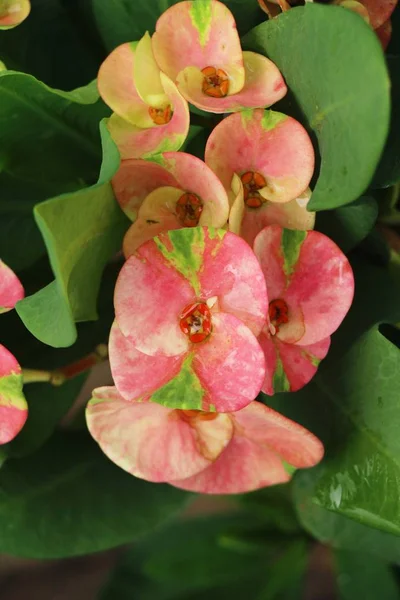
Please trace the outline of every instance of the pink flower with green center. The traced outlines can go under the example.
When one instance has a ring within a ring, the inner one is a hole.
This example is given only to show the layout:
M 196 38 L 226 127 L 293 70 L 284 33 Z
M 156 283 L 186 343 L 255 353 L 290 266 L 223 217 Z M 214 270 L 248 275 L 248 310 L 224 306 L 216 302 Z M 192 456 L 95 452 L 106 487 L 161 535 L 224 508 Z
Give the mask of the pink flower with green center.
M 335 243 L 326 236 L 316 231 L 293 231 L 273 225 L 267 227 L 259 233 L 254 242 L 254 252 L 258 258 L 265 277 L 269 298 L 269 307 L 266 324 L 258 339 L 264 351 L 266 362 L 266 375 L 262 390 L 270 395 L 276 392 L 297 391 L 310 381 L 316 372 L 320 361 L 326 356 L 330 345 L 330 336 L 339 326 L 350 308 L 354 293 L 354 280 L 351 267 L 347 259 Z
M 230 224 L 235 223 L 235 232 L 240 234 L 251 245 L 259 232 L 267 225 L 275 224 L 292 229 L 308 230 L 314 228 L 315 214 L 307 211 L 307 204 L 312 192 L 308 188 L 314 169 L 315 158 L 312 143 L 306 131 L 298 121 L 281 113 L 268 110 L 257 109 L 243 111 L 228 117 L 216 126 L 209 137 L 205 152 L 205 162 L 215 173 L 227 190 L 231 187 L 233 175 L 239 176 L 244 188 L 244 209 L 229 217 Z
M 122 268 L 116 286 L 114 298 L 116 321 L 112 329 L 109 346 L 110 363 L 115 384 L 120 394 L 127 399 L 144 398 L 171 408 L 225 412 L 238 410 L 254 399 L 260 391 L 265 375 L 264 355 L 257 339 L 264 325 L 268 304 L 264 277 L 256 257 L 244 240 L 224 229 L 200 228 L 185 228 L 164 233 L 140 246 L 134 255 L 130 256 Z
M 101 65 L 98 76 L 98 87 L 101 97 L 114 112 L 108 122 L 108 128 L 114 141 L 117 145 L 123 159 L 147 157 L 169 150 L 179 150 L 186 138 L 189 128 L 189 110 L 186 100 L 182 97 L 173 81 L 160 71 L 154 59 L 150 37 L 147 33 L 139 42 L 125 43 L 115 49 Z
M 254 401 L 234 413 L 212 413 L 193 410 L 177 410 L 145 401 L 129 400 L 121 396 L 115 388 L 100 388 L 93 391 L 93 396 L 87 407 L 86 416 L 89 431 L 104 452 L 115 464 L 135 476 L 153 482 L 166 482 L 185 490 L 209 494 L 238 494 L 289 481 L 294 469 L 313 467 L 323 458 L 323 447 L 320 441 L 307 430 L 260 403 Z
M 262 107 L 269 106 L 281 99 L 286 93 L 287 89 L 284 81 L 277 67 L 268 58 L 255 53 L 242 51 L 233 15 L 225 5 L 217 0 L 195 0 L 178 2 L 165 11 L 157 21 L 156 30 L 152 38 L 154 55 L 161 70 L 176 83 L 181 94 L 190 102 L 197 107 L 208 112 L 223 113 L 239 110 L 245 107 Z
M 30 0 L 0 0 L 0 30 L 7 30 L 15 27 L 24 21 L 28 16 L 31 9 Z
M 4 346 L 0 344 L 0 444 L 4 444 L 10 441 L 19 433 L 26 421 L 28 413 L 28 409 L 26 400 L 23 394 L 23 380 L 21 372 L 21 368 L 15 358 Z M 8 266 L 0 260 L 0 313 L 4 313 L 14 308 L 15 304 L 24 297 L 24 290 L 18 278 Z
M 228 220 L 229 208 L 228 195 L 218 178 L 204 162 L 189 154 L 182 152 L 168 152 L 157 156 L 157 162 L 135 159 L 123 161 L 119 170 L 112 182 L 116 197 L 121 207 L 131 220 L 135 221 L 126 234 L 123 246 L 125 257 L 130 256 L 143 243 L 165 231 L 186 227 L 209 226 L 220 228 L 225 226 Z

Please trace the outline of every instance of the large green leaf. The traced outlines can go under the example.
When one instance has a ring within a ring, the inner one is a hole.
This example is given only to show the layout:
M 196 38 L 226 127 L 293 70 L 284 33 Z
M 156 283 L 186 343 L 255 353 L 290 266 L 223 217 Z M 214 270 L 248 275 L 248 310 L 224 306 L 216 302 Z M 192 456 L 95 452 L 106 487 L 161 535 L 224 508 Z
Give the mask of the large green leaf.
M 336 569 L 337 581 L 337 586 L 339 594 L 338 600 L 353 600 L 357 599 L 368 600 L 376 600 L 379 598 L 386 600 L 398 600 L 399 596 L 399 590 L 394 573 L 390 566 L 363 554 L 363 549 L 359 552 L 348 552 L 342 551 L 334 553 L 334 564 Z
M 104 159 L 99 180 L 97 184 L 70 194 L 64 194 L 36 206 L 34 211 L 36 220 L 45 241 L 53 271 L 56 279 L 45 288 L 18 303 L 16 309 L 27 328 L 40 340 L 55 347 L 63 347 L 71 345 L 77 337 L 75 322 L 97 319 L 96 301 L 102 273 L 109 259 L 121 248 L 122 238 L 128 224 L 126 219 L 115 200 L 110 181 L 119 166 L 119 154 L 103 122 L 102 132 Z
M 149 1 L 115 0 L 111 2 L 104 2 L 104 0 L 87 0 L 94 17 L 96 25 L 99 31 L 105 46 L 110 51 L 121 43 L 140 39 L 147 30 L 153 33 L 157 19 L 162 13 L 179 0 L 153 0 Z M 246 0 L 225 0 L 225 4 L 230 8 L 236 19 L 239 32 L 243 35 L 263 19 L 263 14 L 257 3 Z
M 181 507 L 189 495 L 168 485 L 148 483 L 133 477 L 117 467 L 103 455 L 98 447 L 87 435 L 69 434 L 59 434 L 38 451 L 23 460 L 13 459 L 6 462 L 0 470 L 0 551 L 11 555 L 40 558 L 56 558 L 95 552 L 129 542 L 157 525 Z
M 246 48 L 266 55 L 274 61 L 282 72 L 288 85 L 305 117 L 305 124 L 317 136 L 321 161 L 320 173 L 310 203 L 310 209 L 319 210 L 337 207 L 351 202 L 360 197 L 370 183 L 381 154 L 388 131 L 390 102 L 389 93 L 389 80 L 383 53 L 376 35 L 357 14 L 338 7 L 307 3 L 306 6 L 293 9 L 257 27 L 245 37 L 243 43 Z

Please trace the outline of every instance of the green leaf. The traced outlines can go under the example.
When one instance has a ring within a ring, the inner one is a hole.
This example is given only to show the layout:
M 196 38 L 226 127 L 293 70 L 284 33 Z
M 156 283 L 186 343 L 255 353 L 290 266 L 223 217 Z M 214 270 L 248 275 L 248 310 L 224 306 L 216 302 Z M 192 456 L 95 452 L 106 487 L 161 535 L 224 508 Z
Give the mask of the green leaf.
M 317 213 L 316 230 L 320 231 L 336 242 L 343 252 L 347 253 L 360 243 L 372 229 L 378 215 L 378 207 L 376 201 L 370 197 L 361 197 L 360 199 L 346 206 L 338 208 L 332 211 L 322 211 Z
M 392 109 L 390 130 L 388 139 L 383 154 L 373 181 L 373 187 L 377 188 L 390 186 L 400 181 L 400 56 L 388 56 L 387 59 L 392 85 L 391 93 L 392 103 Z
M 121 248 L 122 238 L 128 224 L 114 197 L 110 181 L 119 166 L 119 154 L 109 135 L 104 123 L 102 123 L 102 134 L 104 159 L 98 183 L 88 188 L 69 194 L 65 194 L 35 206 L 35 217 L 44 239 L 56 280 L 35 294 L 19 302 L 15 308 L 27 328 L 41 341 L 56 347 L 70 346 L 76 339 L 76 331 L 75 322 L 97 319 L 96 303 L 102 272 L 109 259 Z
M 307 532 L 320 542 L 334 548 L 356 552 L 362 551 L 382 560 L 394 563 L 400 563 L 400 539 L 395 535 L 369 527 L 337 513 L 326 509 L 313 502 L 313 496 L 319 468 L 311 471 L 297 472 L 293 482 L 293 495 L 298 516 L 302 525 Z
M 305 117 L 307 127 L 317 136 L 321 161 L 320 173 L 309 206 L 313 211 L 334 208 L 351 202 L 360 197 L 370 183 L 379 160 L 388 132 L 390 102 L 389 93 L 389 80 L 383 52 L 375 34 L 357 14 L 338 7 L 307 3 L 306 6 L 292 9 L 257 27 L 244 38 L 243 43 L 246 48 L 266 55 L 275 62 L 282 72 L 288 86 Z
M 379 598 L 386 600 L 398 600 L 399 596 L 399 592 L 394 573 L 389 565 L 385 564 L 359 552 L 354 552 L 336 551 L 333 556 L 337 575 L 337 585 L 339 594 L 338 600 L 353 600 L 359 598 L 365 600 L 376 600 Z
M 129 542 L 153 528 L 182 506 L 188 495 L 172 486 L 148 483 L 137 479 L 118 468 L 102 454 L 99 448 L 89 437 L 76 434 L 58 434 L 37 452 L 22 460 L 8 460 L 1 469 L 0 518 L 0 551 L 11 555 L 38 558 L 55 558 L 92 553 Z
M 154 0 L 141 2 L 128 0 L 115 0 L 111 3 L 100 0 L 87 0 L 93 13 L 94 19 L 108 52 L 122 43 L 140 39 L 147 30 L 152 34 L 157 20 L 162 13 L 180 0 Z M 263 19 L 263 14 L 257 3 L 246 0 L 225 0 L 225 3 L 235 16 L 240 34 L 244 34 L 257 24 Z

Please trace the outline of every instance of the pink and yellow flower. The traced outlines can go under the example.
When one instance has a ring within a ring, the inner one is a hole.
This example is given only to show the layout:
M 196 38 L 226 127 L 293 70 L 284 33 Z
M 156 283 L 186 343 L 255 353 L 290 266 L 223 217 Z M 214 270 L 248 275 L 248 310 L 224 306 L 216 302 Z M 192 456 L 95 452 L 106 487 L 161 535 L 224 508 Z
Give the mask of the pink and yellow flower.
M 186 138 L 189 128 L 189 110 L 186 100 L 182 97 L 173 81 L 160 71 L 154 59 L 150 38 L 147 33 L 139 42 L 125 43 L 115 49 L 101 65 L 98 76 L 98 87 L 101 97 L 114 112 L 108 122 L 108 128 L 118 148 L 123 159 L 134 158 L 147 158 L 159 153 L 170 150 L 179 150 Z
M 269 106 L 282 98 L 287 90 L 285 83 L 277 67 L 268 58 L 255 53 L 242 51 L 233 15 L 225 5 L 217 0 L 195 0 L 178 2 L 172 6 L 161 15 L 156 24 L 156 30 L 152 38 L 154 55 L 161 70 L 176 83 L 181 94 L 194 105 L 203 110 L 216 113 L 224 113 L 239 110 L 245 107 L 262 107 Z
M 16 359 L 4 346 L 0 344 L 0 444 L 4 444 L 10 441 L 19 433 L 26 421 L 28 413 L 27 403 L 23 393 L 23 380 L 21 372 L 21 368 Z M 14 308 L 15 304 L 24 297 L 24 290 L 18 278 L 8 266 L 0 260 L 0 313 L 6 312 Z
M 312 192 L 308 188 L 314 169 L 315 158 L 312 143 L 306 131 L 298 121 L 281 113 L 268 110 L 257 109 L 243 111 L 228 117 L 216 126 L 209 137 L 205 152 L 205 162 L 215 173 L 227 190 L 231 188 L 233 175 L 239 176 L 244 188 L 244 203 L 243 210 L 230 215 L 229 220 L 231 226 L 251 245 L 259 232 L 268 224 L 278 224 L 286 228 L 306 230 L 314 228 L 315 214 L 307 211 L 307 204 Z
M 212 170 L 202 160 L 183 152 L 168 152 L 157 156 L 157 162 L 135 159 L 123 161 L 119 170 L 112 182 L 115 195 L 122 209 L 134 222 L 125 236 L 123 247 L 125 257 L 129 257 L 141 244 L 165 231 L 186 227 L 209 226 L 220 228 L 226 225 L 229 212 L 229 203 L 226 191 Z
M 30 13 L 31 7 L 30 0 L 0 0 L 0 30 L 5 30 L 13 28 L 22 23 L 27 18 Z
M 350 308 L 354 293 L 354 280 L 351 267 L 346 257 L 331 239 L 321 233 L 314 231 L 293 231 L 274 225 L 267 227 L 259 233 L 254 242 L 254 252 L 258 258 L 265 277 L 269 298 L 269 307 L 266 325 L 259 337 L 259 341 L 264 351 L 266 362 L 266 375 L 262 390 L 270 395 L 276 392 L 297 391 L 312 379 L 320 362 L 327 354 L 330 344 L 330 336 L 339 326 Z
M 129 400 L 121 396 L 115 388 L 100 388 L 95 390 L 86 410 L 86 417 L 89 431 L 106 455 L 120 467 L 135 476 L 153 482 L 166 482 L 185 490 L 209 494 L 237 494 L 288 481 L 294 468 L 306 468 L 314 466 L 323 458 L 323 447 L 318 439 L 302 427 L 263 405 L 254 401 L 235 413 L 210 413 L 193 410 L 179 410 L 144 401 Z
M 181 229 L 164 233 L 140 246 L 134 255 L 130 256 L 122 268 L 116 286 L 114 299 L 116 320 L 110 336 L 109 351 L 111 368 L 115 384 L 120 394 L 127 399 L 149 398 L 154 402 L 173 408 L 226 412 L 238 410 L 254 399 L 260 391 L 265 375 L 264 355 L 257 339 L 264 325 L 268 304 L 264 277 L 256 257 L 248 245 L 241 238 L 225 230 L 200 227 Z

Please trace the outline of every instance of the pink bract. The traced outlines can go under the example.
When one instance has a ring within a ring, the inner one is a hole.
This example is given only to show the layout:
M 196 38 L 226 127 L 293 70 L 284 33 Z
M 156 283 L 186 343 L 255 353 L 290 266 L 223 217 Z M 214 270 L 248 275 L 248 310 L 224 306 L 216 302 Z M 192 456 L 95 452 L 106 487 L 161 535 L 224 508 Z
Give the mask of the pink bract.
M 23 381 L 20 366 L 15 358 L 5 347 L 0 344 L 0 445 L 10 442 L 20 431 L 25 423 L 28 415 L 28 409 L 26 400 L 23 394 Z
M 354 293 L 354 280 L 352 270 L 348 260 L 332 240 L 319 232 L 291 231 L 274 225 L 267 227 L 259 233 L 254 242 L 254 250 L 258 258 L 265 277 L 269 296 L 269 308 L 268 321 L 259 339 L 265 353 L 267 368 L 263 389 L 268 394 L 279 391 L 295 391 L 307 383 L 314 375 L 320 361 L 328 352 L 331 334 L 337 329 L 350 308 Z
M 242 52 L 234 18 L 232 14 L 226 6 L 217 0 L 194 0 L 180 2 L 172 6 L 160 16 L 156 25 L 156 31 L 152 37 L 154 55 L 162 71 L 177 83 L 179 90 L 186 99 L 202 110 L 218 113 L 228 112 L 245 107 L 262 107 L 269 106 L 283 97 L 288 90 L 278 69 L 269 59 L 251 52 Z M 203 91 L 204 74 L 201 72 L 208 67 L 212 67 L 221 71 L 228 80 L 228 86 L 219 97 L 211 96 Z
M 115 388 L 100 388 L 95 390 L 86 410 L 86 416 L 89 430 L 106 455 L 119 466 L 135 476 L 154 482 L 167 482 L 177 487 L 202 493 L 215 494 L 243 493 L 267 486 L 288 481 L 291 474 L 285 469 L 285 463 L 296 468 L 312 467 L 322 459 L 323 449 L 321 442 L 307 430 L 258 402 L 252 402 L 246 407 L 234 413 L 212 414 L 194 410 L 176 410 L 144 401 L 128 400 L 121 397 Z
M 0 314 L 8 311 L 14 308 L 15 304 L 20 300 L 24 298 L 24 290 L 22 285 L 18 278 L 14 273 L 4 262 L 0 260 Z
M 145 99 L 153 98 L 155 103 L 151 105 L 144 101 L 139 94 L 135 80 L 135 54 L 138 43 L 126 43 L 116 48 L 105 60 L 100 68 L 98 76 L 98 89 L 103 100 L 113 109 L 114 113 L 108 121 L 108 128 L 121 154 L 122 159 L 146 157 L 168 150 L 178 150 L 186 138 L 189 127 L 189 110 L 186 101 L 178 91 L 175 84 L 163 73 L 156 73 L 154 82 L 155 92 L 152 97 L 148 92 Z M 164 124 L 156 124 L 149 113 L 151 109 L 163 109 L 171 105 L 172 115 L 170 120 Z
M 256 338 L 264 326 L 267 307 L 265 282 L 257 259 L 247 244 L 239 237 L 226 231 L 202 227 L 169 231 L 142 245 L 126 262 L 121 271 L 115 290 L 115 309 L 119 332 L 112 335 L 110 343 L 110 358 L 116 387 L 123 396 L 151 395 L 151 400 L 170 407 L 225 412 L 235 410 L 248 404 L 260 391 L 265 372 L 264 357 Z M 209 317 L 196 317 L 193 322 L 193 336 L 199 331 L 202 338 L 193 340 L 182 327 L 182 316 L 187 308 L 194 306 L 197 312 L 199 304 Z M 135 374 L 143 353 L 148 356 L 144 362 L 152 373 L 152 357 L 165 361 L 155 368 L 155 375 L 143 380 L 143 387 L 138 390 L 138 382 Z M 177 364 L 180 372 L 176 375 Z

